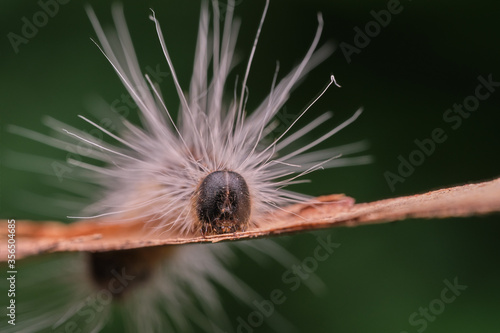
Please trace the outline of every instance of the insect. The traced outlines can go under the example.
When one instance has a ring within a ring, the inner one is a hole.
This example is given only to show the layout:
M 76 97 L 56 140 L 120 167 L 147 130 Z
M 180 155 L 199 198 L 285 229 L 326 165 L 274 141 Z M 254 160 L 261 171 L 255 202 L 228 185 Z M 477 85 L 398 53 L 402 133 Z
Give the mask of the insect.
M 208 232 L 214 232 L 218 234 L 239 231 L 244 231 L 249 223 L 251 203 L 249 189 L 243 177 L 235 172 L 226 170 L 213 171 L 204 178 L 194 196 L 196 203 L 196 217 L 201 224 L 201 231 L 204 236 Z
M 157 235 L 204 235 L 240 232 L 269 222 L 263 217 L 287 204 L 305 201 L 309 196 L 287 190 L 286 186 L 302 182 L 300 178 L 318 169 L 368 163 L 371 159 L 366 156 L 344 158 L 367 148 L 362 142 L 324 150 L 311 150 L 353 122 L 361 113 L 360 109 L 351 117 L 307 144 L 293 149 L 294 144 L 333 116 L 328 112 L 298 129 L 301 118 L 335 81 L 333 75 L 318 97 L 297 116 L 295 120 L 273 139 L 269 134 L 276 125 L 273 120 L 301 79 L 332 53 L 331 44 L 319 46 L 323 25 L 322 16 L 318 15 L 318 27 L 311 44 L 301 62 L 280 79 L 279 65 L 270 79 L 270 94 L 251 112 L 245 108 L 249 96 L 247 83 L 269 2 L 266 3 L 244 74 L 231 95 L 224 91 L 232 69 L 239 22 L 233 18 L 234 5 L 228 4 L 221 30 L 218 5 L 214 5 L 211 27 L 208 3 L 202 5 L 193 72 L 188 94 L 181 87 L 159 23 L 153 11 L 151 17 L 180 102 L 178 121 L 174 118 L 158 87 L 148 74 L 142 75 L 121 6 L 113 6 L 114 31 L 106 34 L 92 8 L 86 9 L 97 36 L 96 44 L 118 75 L 140 112 L 141 124 L 137 126 L 119 115 L 115 132 L 84 116 L 79 117 L 109 137 L 107 142 L 55 121 L 48 123 L 52 128 L 66 135 L 64 139 L 42 138 L 27 130 L 15 129 L 18 133 L 62 149 L 70 149 L 82 143 L 89 147 L 87 157 L 98 162 L 89 163 L 69 158 L 68 163 L 79 168 L 81 182 L 98 185 L 103 195 L 76 218 L 99 218 L 122 223 L 139 219 L 144 221 L 144 227 Z M 239 285 L 227 277 L 227 271 L 219 262 L 228 248 L 223 244 L 211 250 L 175 248 L 147 249 L 88 254 L 85 260 L 85 275 L 92 288 L 116 301 L 148 303 L 151 309 L 160 301 L 167 310 L 180 312 L 178 322 L 183 322 L 182 314 L 191 308 L 179 309 L 175 306 L 190 294 L 183 287 L 200 295 L 217 293 L 207 285 L 210 279 L 228 287 Z M 89 301 L 70 309 L 53 327 L 59 327 L 70 317 L 79 325 L 88 318 L 85 311 Z M 124 276 L 130 276 L 125 289 L 118 291 L 114 283 Z M 148 327 L 146 331 L 153 331 L 152 325 L 141 318 L 139 326 Z M 93 329 L 100 329 L 107 321 L 99 319 Z M 272 245 L 254 251 L 268 252 Z M 155 300 L 144 301 L 144 294 Z M 201 299 L 209 305 L 216 301 Z

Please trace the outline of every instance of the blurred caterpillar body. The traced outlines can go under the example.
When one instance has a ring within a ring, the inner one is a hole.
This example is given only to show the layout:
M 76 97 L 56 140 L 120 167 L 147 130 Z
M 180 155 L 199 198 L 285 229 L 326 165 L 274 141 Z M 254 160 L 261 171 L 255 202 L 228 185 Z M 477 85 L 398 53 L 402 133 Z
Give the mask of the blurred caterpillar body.
M 114 144 L 97 140 L 74 128 L 63 126 L 62 131 L 67 135 L 65 139 L 42 139 L 26 130 L 18 130 L 18 133 L 60 148 L 83 142 L 93 147 L 89 156 L 105 166 L 71 160 L 67 161 L 83 169 L 81 181 L 96 184 L 103 188 L 102 197 L 86 209 L 80 218 L 105 218 L 123 222 L 141 219 L 148 230 L 158 235 L 202 235 L 243 231 L 266 223 L 265 215 L 288 204 L 307 200 L 307 196 L 284 189 L 288 185 L 302 182 L 298 178 L 318 169 L 369 163 L 369 156 L 344 158 L 367 148 L 362 142 L 324 150 L 309 151 L 354 121 L 360 115 L 361 109 L 347 120 L 302 147 L 291 149 L 298 140 L 331 118 L 329 111 L 296 131 L 299 120 L 335 80 L 333 76 L 319 96 L 275 139 L 268 137 L 275 124 L 274 119 L 302 78 L 331 54 L 334 49 L 328 44 L 318 47 L 324 22 L 318 14 L 318 28 L 304 57 L 288 74 L 279 80 L 279 65 L 270 80 L 270 93 L 254 111 L 246 112 L 247 84 L 257 44 L 268 6 L 267 2 L 244 74 L 233 93 L 229 94 L 224 89 L 234 63 L 234 53 L 240 21 L 233 17 L 234 5 L 228 4 L 221 28 L 218 5 L 214 4 L 212 21 L 205 1 L 201 11 L 192 78 L 186 95 L 180 84 L 154 11 L 151 16 L 180 101 L 178 120 L 174 120 L 155 82 L 141 72 L 121 7 L 114 6 L 112 12 L 116 30 L 105 32 L 92 9 L 86 9 L 98 39 L 96 43 L 110 63 L 140 110 L 141 127 L 120 117 L 116 134 L 85 117 L 81 118 L 109 136 Z M 125 289 L 112 293 L 112 298 L 130 309 L 131 331 L 147 332 L 183 329 L 187 325 L 186 312 L 197 325 L 214 330 L 218 327 L 209 314 L 222 310 L 211 281 L 223 286 L 238 298 L 248 303 L 256 297 L 246 285 L 228 272 L 223 264 L 228 256 L 228 245 L 218 244 L 209 246 L 171 247 L 88 254 L 82 269 L 90 290 L 107 290 L 116 283 L 117 275 L 133 276 Z M 42 320 L 43 314 L 26 326 L 26 331 L 59 330 L 72 317 L 83 332 L 95 332 L 105 327 L 109 313 L 103 310 L 94 318 L 83 314 L 88 304 L 74 297 L 73 306 L 57 319 L 56 311 Z M 237 244 L 239 248 L 264 253 L 283 251 L 272 243 L 262 241 L 260 246 Z M 191 292 L 197 296 L 202 307 L 199 313 L 191 305 L 183 307 Z M 60 123 L 49 120 L 48 125 L 61 132 Z M 161 318 L 157 307 L 165 308 L 169 319 Z

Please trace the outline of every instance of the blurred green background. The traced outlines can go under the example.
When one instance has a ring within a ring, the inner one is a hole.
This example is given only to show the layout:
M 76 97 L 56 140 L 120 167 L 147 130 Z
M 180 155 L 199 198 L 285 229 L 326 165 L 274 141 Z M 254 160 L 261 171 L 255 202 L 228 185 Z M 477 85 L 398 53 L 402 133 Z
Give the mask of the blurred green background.
M 448 186 L 491 179 L 500 176 L 500 89 L 492 94 L 455 130 L 442 119 L 445 111 L 474 93 L 480 75 L 500 82 L 500 42 L 500 3 L 496 1 L 415 1 L 402 1 L 402 12 L 391 17 L 391 22 L 348 62 L 340 49 L 308 76 L 286 105 L 286 113 L 298 114 L 328 82 L 332 72 L 343 88 L 331 88 L 306 116 L 304 123 L 327 110 L 333 110 L 336 115 L 322 131 L 346 119 L 361 105 L 365 110 L 359 120 L 326 142 L 322 148 L 361 140 L 370 142 L 369 153 L 376 159 L 372 165 L 320 171 L 310 175 L 312 183 L 296 186 L 295 190 L 310 194 L 345 193 L 361 202 L 417 193 Z M 276 288 L 284 290 L 287 300 L 276 309 L 302 332 L 417 332 L 422 326 L 410 325 L 409 316 L 441 296 L 445 279 L 452 281 L 456 277 L 467 289 L 426 327 L 425 332 L 500 332 L 499 314 L 500 310 L 499 219 L 499 215 L 461 219 L 417 220 L 349 229 L 345 228 L 283 237 L 277 241 L 301 260 L 312 255 L 317 244 L 316 237 L 329 235 L 340 246 L 315 272 L 325 284 L 324 292 L 316 295 L 303 285 L 292 292 L 280 278 L 287 269 L 276 265 L 258 266 L 243 255 L 234 271 L 265 298 Z M 57 184 L 41 180 L 39 175 L 11 167 L 11 151 L 48 157 L 48 161 L 64 158 L 65 153 L 7 132 L 6 125 L 13 124 L 44 133 L 49 132 L 40 119 L 48 115 L 77 127 L 89 128 L 76 115 L 89 115 L 86 105 L 97 94 L 111 104 L 125 91 L 109 64 L 89 38 L 95 36 L 83 8 L 86 2 L 74 0 L 60 7 L 59 12 L 15 53 L 7 37 L 9 31 L 20 35 L 24 17 L 30 18 L 42 8 L 35 2 L 9 0 L 0 3 L 0 135 L 2 162 L 0 172 L 0 218 L 62 219 L 62 211 L 40 202 L 41 198 L 60 195 Z M 387 9 L 388 1 L 295 1 L 273 0 L 270 6 L 248 83 L 250 92 L 249 109 L 258 105 L 269 91 L 276 60 L 280 61 L 282 75 L 304 56 L 317 26 L 316 12 L 322 12 L 325 24 L 322 40 L 354 45 L 355 27 L 364 28 L 373 18 L 370 12 Z M 149 66 L 168 69 L 159 47 L 153 25 L 148 18 L 150 7 L 156 11 L 181 84 L 187 89 L 191 73 L 199 10 L 198 1 L 124 1 L 125 12 L 142 68 Z M 397 173 L 399 154 L 406 158 L 416 147 L 414 140 L 428 139 L 435 128 L 443 128 L 448 138 L 402 183 L 397 183 L 393 192 L 383 176 L 386 171 Z M 232 73 L 243 74 L 264 3 L 260 1 L 237 1 L 236 14 L 243 22 L 237 47 L 241 61 Z M 225 308 L 236 328 L 238 315 L 246 319 L 251 310 L 223 293 Z M 170 109 L 175 109 L 179 101 L 168 77 L 162 85 L 162 91 Z M 95 9 L 101 21 L 110 23 L 110 2 L 88 1 Z M 270 326 L 262 325 L 255 332 L 271 332 Z

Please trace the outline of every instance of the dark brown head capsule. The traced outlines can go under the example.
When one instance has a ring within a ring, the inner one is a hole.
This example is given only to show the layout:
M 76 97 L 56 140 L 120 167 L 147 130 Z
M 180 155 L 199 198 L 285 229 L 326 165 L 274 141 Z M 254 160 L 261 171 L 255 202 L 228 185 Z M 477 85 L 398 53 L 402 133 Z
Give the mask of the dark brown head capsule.
M 198 221 L 201 223 L 201 232 L 203 235 L 215 233 L 216 234 L 228 233 L 245 230 L 248 224 L 250 216 L 251 208 L 250 196 L 247 184 L 241 175 L 235 172 L 229 171 L 215 171 L 206 176 L 200 185 L 196 198 L 196 212 Z

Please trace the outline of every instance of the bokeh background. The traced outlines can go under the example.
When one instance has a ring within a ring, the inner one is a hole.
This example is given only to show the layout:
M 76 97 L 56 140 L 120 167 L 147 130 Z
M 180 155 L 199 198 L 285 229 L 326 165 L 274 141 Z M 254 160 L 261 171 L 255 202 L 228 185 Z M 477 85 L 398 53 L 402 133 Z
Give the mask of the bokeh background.
M 327 110 L 333 110 L 336 116 L 321 129 L 326 130 L 348 118 L 359 106 L 366 110 L 355 123 L 325 143 L 322 148 L 366 139 L 370 144 L 369 154 L 376 160 L 370 165 L 315 172 L 308 177 L 313 183 L 296 186 L 296 190 L 315 196 L 330 193 L 345 193 L 361 202 L 417 193 L 449 186 L 492 179 L 500 175 L 500 87 L 454 131 L 442 118 L 445 111 L 474 93 L 480 76 L 492 75 L 493 81 L 500 81 L 499 55 L 500 3 L 496 1 L 401 1 L 402 11 L 348 62 L 340 49 L 308 76 L 286 105 L 287 114 L 298 114 L 328 82 L 330 74 L 334 73 L 342 88 L 331 88 L 304 118 L 303 124 Z M 301 332 L 417 332 L 421 325 L 411 326 L 410 315 L 440 297 L 445 278 L 451 281 L 456 277 L 467 289 L 420 332 L 499 332 L 500 295 L 499 234 L 500 215 L 460 219 L 416 220 L 349 229 L 345 228 L 283 237 L 277 240 L 299 259 L 310 257 L 317 245 L 316 236 L 329 237 L 341 245 L 315 272 L 326 287 L 317 295 L 303 285 L 292 293 L 280 278 L 287 269 L 271 263 L 260 267 L 242 255 L 234 272 L 265 298 L 275 288 L 286 290 L 287 300 L 276 309 Z M 60 6 L 58 13 L 15 53 L 7 37 L 9 31 L 20 35 L 24 17 L 30 18 L 42 8 L 34 1 L 3 0 L 0 6 L 0 140 L 1 145 L 0 194 L 0 218 L 36 219 L 61 218 L 61 210 L 42 201 L 44 197 L 59 196 L 62 190 L 25 169 L 38 167 L 9 153 L 14 152 L 44 156 L 51 160 L 64 158 L 64 153 L 6 131 L 6 124 L 13 124 L 48 134 L 40 119 L 48 115 L 77 127 L 89 128 L 76 115 L 89 115 L 89 100 L 98 95 L 110 104 L 126 92 L 104 57 L 90 40 L 94 33 L 84 11 L 85 2 L 74 0 Z M 312 40 L 317 25 L 316 12 L 322 12 L 325 24 L 322 42 L 354 44 L 355 26 L 364 30 L 365 24 L 374 20 L 370 12 L 386 9 L 389 1 L 294 1 L 272 0 L 248 82 L 250 92 L 249 109 L 259 104 L 269 90 L 276 60 L 280 61 L 282 75 L 300 60 Z M 154 8 L 161 23 L 169 50 L 182 86 L 188 88 L 197 30 L 199 1 L 124 1 L 125 12 L 141 65 L 167 69 L 156 38 L 153 23 L 148 20 L 149 8 Z M 386 171 L 397 173 L 399 154 L 406 158 L 417 148 L 413 140 L 429 138 L 434 128 L 443 128 L 448 138 L 402 183 L 397 183 L 393 192 L 384 177 Z M 243 21 L 237 48 L 242 61 L 234 68 L 234 74 L 243 73 L 263 7 L 264 1 L 238 0 L 235 12 Z M 222 292 L 226 312 L 236 329 L 238 316 L 245 318 L 252 310 Z M 178 103 L 172 81 L 167 77 L 162 84 L 162 91 L 172 110 Z M 110 2 L 89 1 L 102 21 L 110 23 Z M 272 332 L 269 326 L 263 325 L 254 332 Z

